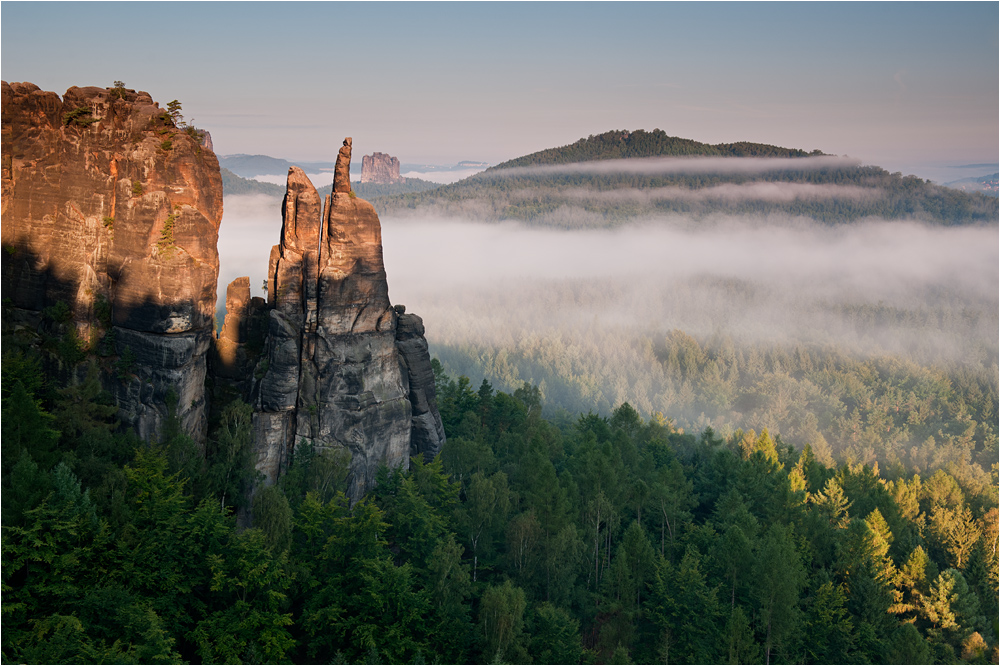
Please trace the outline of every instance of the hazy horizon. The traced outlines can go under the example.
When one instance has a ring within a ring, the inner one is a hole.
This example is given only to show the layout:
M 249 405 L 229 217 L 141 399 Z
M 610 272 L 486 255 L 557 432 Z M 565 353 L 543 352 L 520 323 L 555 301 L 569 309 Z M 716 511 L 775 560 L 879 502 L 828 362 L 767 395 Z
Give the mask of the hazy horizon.
M 211 133 L 219 154 L 263 154 L 303 161 L 333 161 L 344 136 L 352 136 L 357 153 L 386 152 L 410 164 L 452 164 L 469 159 L 493 164 L 613 129 L 664 129 L 668 134 L 710 143 L 749 141 L 826 152 L 945 183 L 971 174 L 960 166 L 998 162 L 1000 77 L 997 59 L 1000 12 L 996 3 L 408 3 L 392 5 L 363 3 L 55 3 L 3 2 L 2 6 L 2 79 L 29 82 L 62 95 L 69 86 L 110 85 L 116 80 L 151 94 L 161 105 L 178 98 L 186 117 Z M 161 18 L 182 8 L 191 14 L 182 31 Z M 332 77 L 314 75 L 316 62 L 335 72 Z

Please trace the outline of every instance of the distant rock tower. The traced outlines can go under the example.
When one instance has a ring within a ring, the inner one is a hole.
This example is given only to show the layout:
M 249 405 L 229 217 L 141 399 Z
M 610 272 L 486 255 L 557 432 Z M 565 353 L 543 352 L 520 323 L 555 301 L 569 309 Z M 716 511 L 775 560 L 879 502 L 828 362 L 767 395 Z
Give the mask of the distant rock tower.
M 361 183 L 387 184 L 400 183 L 404 180 L 400 175 L 400 163 L 398 159 L 387 154 L 376 152 L 371 155 L 363 155 L 362 166 Z

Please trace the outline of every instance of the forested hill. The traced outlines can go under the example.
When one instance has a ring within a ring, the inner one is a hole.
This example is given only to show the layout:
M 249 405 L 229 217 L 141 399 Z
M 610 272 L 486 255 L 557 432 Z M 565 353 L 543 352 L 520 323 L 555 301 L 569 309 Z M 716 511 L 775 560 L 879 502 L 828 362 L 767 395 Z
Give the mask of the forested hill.
M 749 142 L 742 142 L 712 145 L 685 138 L 668 136 L 663 130 L 655 129 L 651 132 L 642 131 L 615 130 L 581 139 L 569 145 L 540 151 L 502 163 L 488 170 L 492 171 L 506 168 L 553 164 L 563 164 L 602 160 L 671 156 L 756 157 L 801 157 L 824 154 L 818 150 L 808 153 L 802 150 Z
M 636 220 L 707 219 L 722 217 L 761 218 L 805 218 L 829 225 L 868 219 L 915 220 L 942 225 L 997 224 L 998 200 L 979 193 L 960 192 L 925 180 L 824 153 L 745 142 L 713 145 L 666 135 L 665 131 L 615 131 L 588 137 L 567 146 L 539 151 L 501 164 L 469 178 L 425 192 L 380 197 L 372 201 L 381 216 L 446 217 L 485 222 L 517 221 L 529 224 L 572 229 L 614 227 Z

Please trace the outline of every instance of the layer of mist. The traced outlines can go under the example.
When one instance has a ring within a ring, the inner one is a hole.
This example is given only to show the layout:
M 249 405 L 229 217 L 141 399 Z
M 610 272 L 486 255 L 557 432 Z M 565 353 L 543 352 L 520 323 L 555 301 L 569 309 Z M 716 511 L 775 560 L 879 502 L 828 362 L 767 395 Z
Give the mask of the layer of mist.
M 977 373 L 994 373 L 998 357 L 1000 236 L 996 227 L 954 227 L 874 220 L 826 227 L 803 219 L 718 217 L 694 222 L 681 216 L 638 222 L 614 229 L 566 231 L 507 223 L 488 224 L 412 216 L 382 219 L 384 255 L 391 301 L 423 317 L 432 353 L 441 358 L 450 374 L 468 374 L 475 385 L 485 377 L 505 391 L 521 380 L 546 385 L 530 366 L 575 379 L 571 409 L 605 411 L 627 400 L 644 414 L 659 410 L 693 427 L 706 425 L 705 415 L 681 413 L 682 387 L 667 375 L 655 347 L 676 329 L 707 343 L 827 349 L 859 358 L 898 356 L 930 367 L 975 369 Z M 261 295 L 270 249 L 280 236 L 280 198 L 260 196 L 227 196 L 220 238 L 220 306 L 224 305 L 225 285 L 236 276 L 249 275 L 255 296 Z
M 261 287 L 266 282 L 270 249 L 279 242 L 281 231 L 281 198 L 258 194 L 248 195 L 233 195 L 224 197 L 224 215 L 219 231 L 218 246 L 220 265 L 217 295 L 218 326 L 221 326 L 225 307 L 226 289 L 229 283 L 237 277 L 250 276 L 251 294 L 259 297 L 265 295 Z
M 457 170 L 425 171 L 410 170 L 400 175 L 405 178 L 416 178 L 434 183 L 445 184 L 449 184 L 466 178 L 476 174 L 482 172 L 483 168 L 469 168 L 471 169 Z
M 391 297 L 426 318 L 430 343 L 460 344 L 471 340 L 500 344 L 527 334 L 585 334 L 594 327 L 661 332 L 677 329 L 696 335 L 725 335 L 744 340 L 833 344 L 862 353 L 892 352 L 960 361 L 970 348 L 996 348 L 998 236 L 996 228 L 941 228 L 912 223 L 878 222 L 830 228 L 789 221 L 764 227 L 722 219 L 702 230 L 647 223 L 613 230 L 560 231 L 519 226 L 386 219 L 382 226 Z M 867 304 L 913 313 L 919 329 L 884 326 L 860 334 L 843 313 Z M 927 333 L 926 318 L 944 313 L 976 320 L 960 340 Z
M 846 199 L 856 201 L 873 201 L 884 195 L 881 189 L 856 186 L 784 182 L 753 182 L 724 184 L 695 189 L 678 187 L 666 187 L 643 189 L 634 188 L 597 191 L 581 188 L 559 190 L 559 196 L 575 203 L 598 204 L 631 204 L 646 205 L 660 201 L 725 201 L 730 202 L 753 201 L 764 201 L 785 203 L 798 200 Z M 509 197 L 513 201 L 531 200 L 551 194 L 550 190 L 527 188 L 510 193 Z
M 483 177 L 492 177 L 580 174 L 640 174 L 644 175 L 667 174 L 734 174 L 763 173 L 779 171 L 796 171 L 859 166 L 860 162 L 852 157 L 822 156 L 794 158 L 736 157 L 700 157 L 661 157 L 603 160 L 574 163 L 503 168 L 484 172 Z

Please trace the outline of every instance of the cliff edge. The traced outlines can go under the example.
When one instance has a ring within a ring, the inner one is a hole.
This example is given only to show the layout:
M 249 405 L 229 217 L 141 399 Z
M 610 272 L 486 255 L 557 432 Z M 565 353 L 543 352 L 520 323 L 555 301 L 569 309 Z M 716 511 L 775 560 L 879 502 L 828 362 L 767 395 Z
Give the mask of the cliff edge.
M 68 306 L 81 345 L 100 356 L 103 382 L 119 406 L 118 418 L 147 440 L 157 437 L 174 396 L 183 429 L 198 441 L 204 440 L 207 422 L 204 389 L 206 354 L 211 340 L 218 271 L 217 237 L 222 215 L 222 190 L 219 163 L 198 132 L 178 127 L 174 117 L 155 103 L 149 94 L 123 88 L 71 87 L 62 98 L 30 83 L 2 83 L 2 193 L 3 295 L 21 329 L 37 328 L 42 311 L 61 302 Z

